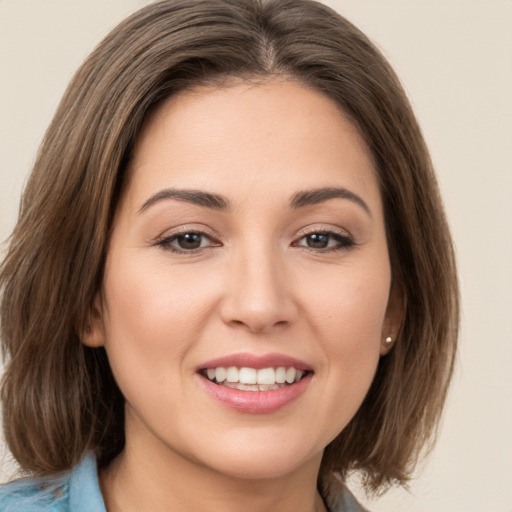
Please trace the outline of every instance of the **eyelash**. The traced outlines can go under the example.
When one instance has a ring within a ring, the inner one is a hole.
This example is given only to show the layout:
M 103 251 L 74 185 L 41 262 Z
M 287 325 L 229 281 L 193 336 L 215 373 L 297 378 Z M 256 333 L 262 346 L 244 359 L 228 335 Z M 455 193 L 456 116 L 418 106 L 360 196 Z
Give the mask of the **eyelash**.
M 327 230 L 314 230 L 303 234 L 291 245 L 295 247 L 301 247 L 309 251 L 317 253 L 327 253 L 341 251 L 345 251 L 357 245 L 351 236 Z M 222 246 L 222 244 L 206 233 L 201 231 L 193 230 L 188 230 L 179 232 L 156 241 L 155 245 L 159 246 L 164 250 L 179 254 L 195 254 L 209 248 Z M 210 240 L 210 244 L 204 247 L 200 246 L 196 248 L 190 249 L 179 248 L 171 245 L 179 240 L 179 238 L 188 236 L 192 235 L 201 237 L 200 245 L 205 239 Z M 336 246 L 320 248 L 309 247 L 300 243 L 301 240 L 314 236 L 324 236 L 329 237 L 328 244 L 333 240 L 336 242 Z
M 356 245 L 357 245 L 351 236 L 328 230 L 314 230 L 302 234 L 298 241 L 293 243 L 293 246 L 302 247 L 307 250 L 314 252 L 327 253 L 348 250 Z M 325 236 L 329 237 L 328 244 L 332 240 L 338 243 L 335 246 L 322 248 L 315 248 L 302 245 L 299 244 L 300 241 L 308 237 L 312 237 L 314 235 Z
M 181 232 L 178 232 L 170 236 L 167 236 L 157 241 L 156 245 L 161 247 L 164 250 L 179 254 L 194 254 L 199 252 L 207 248 L 220 246 L 222 244 L 220 242 L 216 242 L 211 236 L 204 232 L 196 230 L 186 230 Z M 171 244 L 176 241 L 181 237 L 185 237 L 188 235 L 195 235 L 201 237 L 201 244 L 204 239 L 209 240 L 214 243 L 205 247 L 200 247 L 192 249 L 186 249 L 175 247 Z

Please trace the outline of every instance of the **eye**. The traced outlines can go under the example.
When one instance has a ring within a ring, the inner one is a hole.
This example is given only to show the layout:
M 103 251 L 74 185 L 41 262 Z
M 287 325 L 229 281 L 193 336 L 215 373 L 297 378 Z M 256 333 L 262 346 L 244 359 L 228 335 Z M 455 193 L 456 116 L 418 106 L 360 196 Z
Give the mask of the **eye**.
M 163 238 L 157 242 L 157 245 L 161 247 L 165 250 L 181 253 L 193 253 L 206 248 L 220 245 L 204 232 L 196 231 L 186 231 L 188 232 L 177 233 L 173 235 Z
M 355 245 L 355 243 L 350 236 L 340 234 L 340 233 L 325 231 L 321 231 L 317 232 L 312 232 L 303 236 L 296 242 L 295 246 L 304 247 L 310 249 L 324 251 L 331 251 L 347 249 Z

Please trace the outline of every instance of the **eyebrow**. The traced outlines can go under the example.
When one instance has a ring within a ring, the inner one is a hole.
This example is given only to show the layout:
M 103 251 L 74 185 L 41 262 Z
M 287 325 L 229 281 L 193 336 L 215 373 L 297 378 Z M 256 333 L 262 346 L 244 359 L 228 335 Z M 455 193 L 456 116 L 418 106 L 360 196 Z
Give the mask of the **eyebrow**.
M 216 210 L 226 210 L 230 208 L 230 201 L 225 197 L 221 195 L 193 189 L 173 189 L 172 188 L 162 190 L 153 195 L 144 202 L 137 213 L 141 214 L 154 204 L 161 201 L 171 199 L 181 201 Z M 356 194 L 344 188 L 338 187 L 326 187 L 316 189 L 301 191 L 293 195 L 290 204 L 291 209 L 296 209 L 321 203 L 330 199 L 337 198 L 346 199 L 362 207 L 369 216 L 372 217 L 370 209 L 364 200 Z
M 140 208 L 138 213 L 140 214 L 147 210 L 151 206 L 156 203 L 163 200 L 173 199 L 216 210 L 225 210 L 229 208 L 230 204 L 228 199 L 220 195 L 193 189 L 165 189 L 158 192 L 145 201 Z
M 346 199 L 358 205 L 371 217 L 372 217 L 371 211 L 366 202 L 361 197 L 347 189 L 339 187 L 326 187 L 303 191 L 297 193 L 292 197 L 291 204 L 291 208 L 295 209 L 317 204 L 334 198 Z

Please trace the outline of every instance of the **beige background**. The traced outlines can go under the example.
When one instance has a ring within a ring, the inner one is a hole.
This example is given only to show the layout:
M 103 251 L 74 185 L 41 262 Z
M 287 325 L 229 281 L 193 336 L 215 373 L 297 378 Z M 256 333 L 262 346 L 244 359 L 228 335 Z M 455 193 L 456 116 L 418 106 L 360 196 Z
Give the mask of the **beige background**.
M 457 248 L 462 286 L 463 314 L 461 345 L 456 375 L 437 448 L 422 468 L 408 493 L 399 489 L 368 505 L 375 512 L 512 512 L 512 122 L 512 0 L 333 0 L 327 2 L 365 31 L 379 45 L 401 77 L 417 113 L 435 162 Z M 72 73 L 100 39 L 125 15 L 148 2 L 141 0 L 0 0 L 0 239 L 5 239 L 15 223 L 19 197 L 39 142 Z M 10 469 L 7 458 L 3 462 L 4 480 Z

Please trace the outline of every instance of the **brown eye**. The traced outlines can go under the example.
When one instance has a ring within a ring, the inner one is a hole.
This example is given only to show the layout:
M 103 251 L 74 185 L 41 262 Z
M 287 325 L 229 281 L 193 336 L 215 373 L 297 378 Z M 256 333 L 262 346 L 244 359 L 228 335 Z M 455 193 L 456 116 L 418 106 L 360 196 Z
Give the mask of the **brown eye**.
M 191 232 L 192 233 L 186 233 L 182 235 L 175 236 L 175 243 L 180 249 L 187 250 L 192 250 L 197 249 L 201 247 L 204 236 L 203 234 Z
M 327 252 L 332 251 L 348 249 L 356 244 L 351 237 L 334 232 L 314 232 L 303 236 L 294 245 L 308 249 Z
M 313 233 L 305 237 L 307 246 L 311 248 L 320 249 L 326 248 L 328 246 L 330 239 L 330 235 L 321 233 Z
M 178 233 L 164 238 L 158 241 L 156 245 L 160 246 L 162 249 L 177 253 L 191 253 L 212 247 L 218 247 L 220 244 L 205 233 L 192 231 L 188 231 L 186 232 Z

